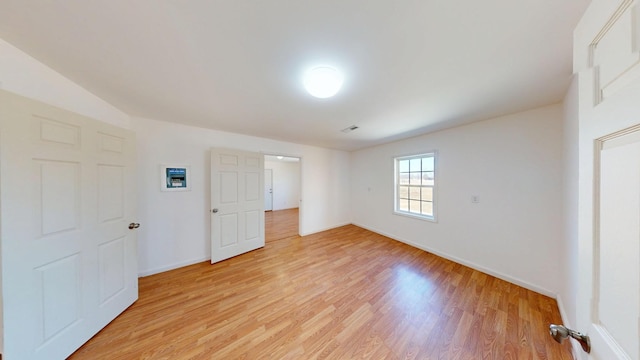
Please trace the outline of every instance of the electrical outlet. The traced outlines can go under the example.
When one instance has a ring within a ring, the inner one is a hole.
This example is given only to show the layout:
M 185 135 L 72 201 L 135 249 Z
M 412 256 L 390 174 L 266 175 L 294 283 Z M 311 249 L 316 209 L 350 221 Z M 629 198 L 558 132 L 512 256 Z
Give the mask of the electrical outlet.
M 480 201 L 479 196 L 477 195 L 473 195 L 471 198 L 471 202 L 474 203 L 479 203 Z

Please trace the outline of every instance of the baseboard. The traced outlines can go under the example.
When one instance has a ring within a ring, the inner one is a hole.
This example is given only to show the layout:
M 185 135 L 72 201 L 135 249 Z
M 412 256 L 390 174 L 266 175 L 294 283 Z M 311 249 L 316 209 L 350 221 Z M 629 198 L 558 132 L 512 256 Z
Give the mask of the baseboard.
M 167 271 L 168 271 L 191 265 L 209 260 L 210 260 L 210 257 L 201 258 L 182 262 L 180 262 L 165 266 L 147 270 L 141 271 L 138 273 L 138 277 L 143 277 L 152 275 Z
M 414 247 L 434 254 L 441 257 L 495 277 L 522 287 L 557 300 L 563 321 L 567 319 L 563 308 L 560 307 L 559 295 L 553 292 L 538 286 L 483 266 L 430 248 L 413 242 L 404 240 L 398 237 L 380 230 L 356 223 L 346 222 L 300 234 L 302 236 L 306 236 L 336 228 L 352 224 L 362 228 L 379 234 Z M 210 259 L 210 257 L 195 259 L 139 272 L 137 276 L 142 277 L 176 269 L 182 267 L 205 261 Z
M 274 208 L 270 211 L 277 211 L 290 210 L 299 209 L 299 207 L 297 206 L 292 206 L 294 207 L 278 208 Z
M 176 263 L 169 265 L 142 271 L 139 270 L 138 277 L 143 277 L 152 275 L 167 271 L 168 271 L 206 261 L 212 259 L 209 257 L 205 257 L 192 260 Z M 343 226 L 350 225 L 350 222 L 344 223 L 332 226 L 306 233 L 299 235 L 306 236 L 325 231 L 329 230 Z
M 300 236 L 306 236 L 321 232 L 326 231 L 340 227 L 353 224 L 350 222 L 344 222 L 346 223 L 342 223 L 335 225 L 331 226 L 315 230 L 314 230 L 310 232 L 301 233 Z
M 138 277 L 143 277 L 152 275 L 167 271 L 168 271 L 206 261 L 212 259 L 209 257 L 203 257 L 205 258 L 200 258 L 177 263 L 169 265 L 142 271 L 139 270 Z M 306 233 L 300 235 L 305 236 L 329 230 L 343 226 L 350 225 L 350 221 L 345 223 L 336 225 Z
M 557 294 L 549 290 L 508 275 L 469 261 L 453 256 L 413 242 L 404 240 L 391 234 L 386 233 L 377 229 L 355 223 L 353 225 L 360 227 L 414 247 L 434 254 L 441 257 L 449 260 L 495 277 L 538 293 L 555 299 L 557 298 Z
M 568 328 L 573 328 L 573 324 L 570 322 L 565 309 L 564 304 L 562 300 L 562 297 L 558 294 L 556 298 L 557 305 L 562 319 L 562 325 Z M 583 351 L 578 342 L 576 341 L 571 341 L 573 359 L 579 359 L 578 355 Z

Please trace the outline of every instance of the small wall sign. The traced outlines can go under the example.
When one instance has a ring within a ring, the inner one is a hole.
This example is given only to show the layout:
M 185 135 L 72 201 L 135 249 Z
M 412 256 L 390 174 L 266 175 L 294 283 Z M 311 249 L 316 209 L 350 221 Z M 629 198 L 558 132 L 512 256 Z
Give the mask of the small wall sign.
M 161 191 L 188 191 L 191 189 L 190 170 L 190 166 L 182 165 L 161 165 Z

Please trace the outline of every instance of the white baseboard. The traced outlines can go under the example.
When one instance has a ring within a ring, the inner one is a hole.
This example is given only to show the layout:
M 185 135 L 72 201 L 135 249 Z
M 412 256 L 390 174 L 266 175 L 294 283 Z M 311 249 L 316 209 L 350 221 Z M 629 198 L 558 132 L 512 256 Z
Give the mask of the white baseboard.
M 568 328 L 573 328 L 573 324 L 570 322 L 565 309 L 564 304 L 562 298 L 559 294 L 556 296 L 556 300 L 562 321 L 562 325 Z M 571 341 L 572 349 L 572 355 L 574 359 L 579 359 L 578 354 L 582 353 L 582 349 L 577 341 Z
M 414 247 L 434 254 L 441 257 L 469 267 L 503 280 L 523 287 L 530 290 L 555 299 L 557 300 L 561 315 L 566 325 L 567 318 L 563 308 L 559 295 L 549 290 L 508 275 L 466 260 L 444 253 L 438 251 L 410 241 L 407 241 L 393 235 L 377 229 L 356 223 L 352 223 L 354 225 L 379 234 Z M 147 276 L 171 270 L 205 261 L 210 260 L 210 257 L 204 257 L 152 269 L 145 270 L 138 273 L 139 277 Z M 346 222 L 300 234 L 302 236 L 306 236 L 336 228 L 352 224 L 351 222 Z
M 143 277 L 152 275 L 167 271 L 168 271 L 206 261 L 212 259 L 209 257 L 201 258 L 175 263 L 168 265 L 151 269 L 144 270 L 138 272 L 138 277 Z M 348 222 L 339 224 L 316 230 L 299 235 L 305 236 L 329 230 L 343 226 L 350 225 L 350 222 Z
M 291 207 L 278 208 L 274 208 L 270 211 L 277 211 L 288 210 L 299 209 L 299 207 L 297 206 L 293 206 Z
M 167 271 L 173 270 L 182 267 L 192 265 L 197 263 L 206 261 L 212 259 L 209 257 L 200 258 L 176 263 L 168 265 L 155 268 L 151 269 L 143 270 L 138 272 L 138 277 L 143 277 L 152 275 Z M 339 224 L 321 229 L 316 230 L 306 233 L 300 235 L 305 236 L 333 229 L 339 227 L 352 224 L 349 222 L 345 223 Z
M 352 224 L 351 222 L 344 222 L 346 223 L 342 223 L 319 229 L 314 230 L 310 232 L 301 233 L 300 236 L 306 236 L 321 232 L 325 231 Z
M 404 240 L 391 234 L 386 233 L 377 229 L 355 223 L 354 225 L 382 235 L 411 246 L 434 254 L 441 257 L 495 277 L 522 287 L 543 295 L 556 299 L 557 294 L 549 290 L 525 281 L 486 267 L 445 253 L 443 253 L 425 246 L 409 241 Z
M 139 270 L 138 277 L 143 277 L 152 275 L 167 271 L 168 271 L 191 265 L 209 260 L 210 260 L 210 257 L 205 257 L 203 258 L 195 259 L 177 263 L 152 269 L 140 271 Z

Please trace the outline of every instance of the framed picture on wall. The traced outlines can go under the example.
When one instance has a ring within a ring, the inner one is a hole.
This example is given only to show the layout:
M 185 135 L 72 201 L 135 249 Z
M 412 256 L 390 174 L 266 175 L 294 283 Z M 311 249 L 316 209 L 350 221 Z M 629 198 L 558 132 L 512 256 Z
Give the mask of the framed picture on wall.
M 160 166 L 161 187 L 161 191 L 191 191 L 190 166 L 188 165 L 163 165 Z

